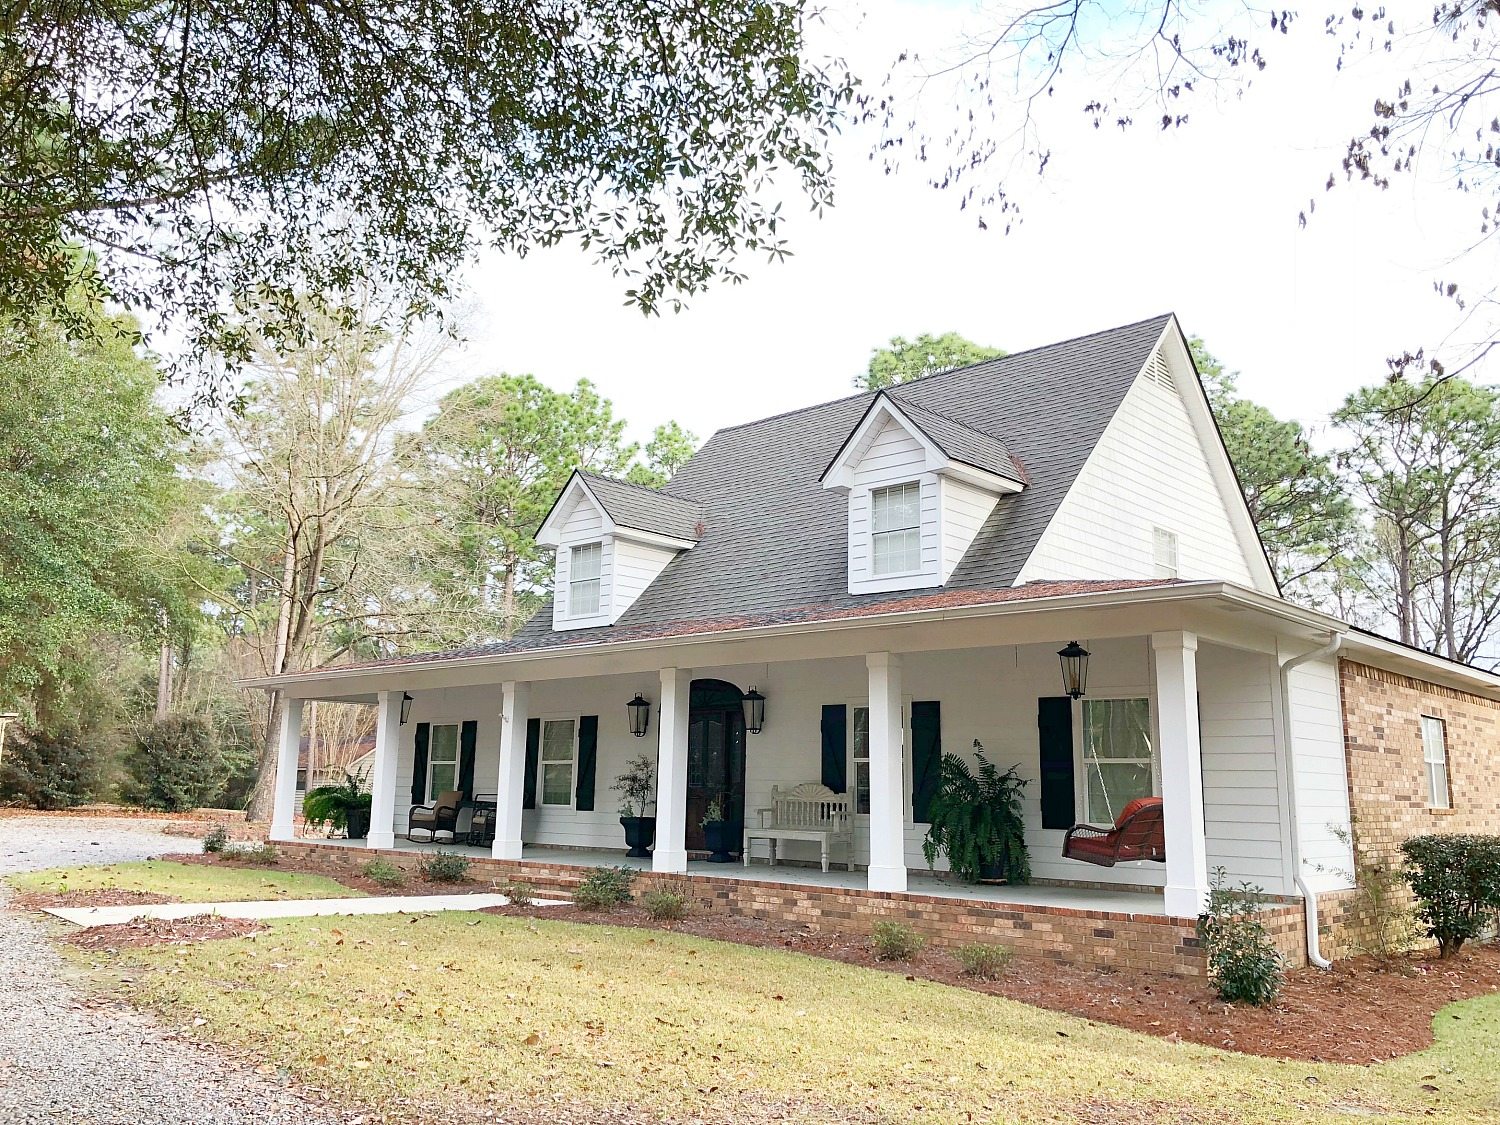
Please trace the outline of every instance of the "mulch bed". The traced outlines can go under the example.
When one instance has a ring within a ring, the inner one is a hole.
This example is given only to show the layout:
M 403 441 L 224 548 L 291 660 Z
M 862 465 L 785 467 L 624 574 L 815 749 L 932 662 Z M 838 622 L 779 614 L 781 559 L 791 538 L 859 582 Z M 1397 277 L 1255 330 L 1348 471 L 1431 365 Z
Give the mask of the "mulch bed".
M 429 882 L 417 876 L 411 876 L 400 886 L 384 886 L 355 871 L 335 870 L 313 864 L 282 860 L 272 865 L 249 863 L 221 853 L 175 853 L 162 855 L 159 859 L 169 862 L 213 867 L 218 866 L 265 871 L 324 876 L 352 889 L 358 890 L 372 896 L 431 895 L 461 894 L 489 890 L 489 881 L 468 879 L 450 883 Z
M 60 892 L 28 892 L 15 894 L 11 900 L 13 907 L 25 910 L 44 910 L 61 908 L 159 904 L 179 901 L 172 897 L 152 892 L 122 889 L 101 888 L 73 890 Z
M 985 981 L 964 975 L 951 949 L 929 947 L 907 962 L 878 961 L 867 938 L 700 910 L 682 921 L 666 924 L 653 921 L 639 907 L 622 907 L 610 912 L 587 911 L 570 905 L 538 908 L 498 907 L 484 913 L 570 922 L 660 929 L 761 947 L 783 949 L 970 989 L 1176 1041 L 1188 1041 L 1262 1056 L 1368 1065 L 1423 1049 L 1433 1042 L 1432 1021 L 1437 1010 L 1451 1002 L 1500 991 L 1500 945 L 1469 947 L 1450 961 L 1439 961 L 1434 952 L 1417 953 L 1384 966 L 1367 957 L 1339 961 L 1329 973 L 1309 967 L 1290 972 L 1276 1005 L 1266 1009 L 1223 1003 L 1205 980 L 1132 970 L 1108 970 L 1018 955 L 997 981 Z
M 209 940 L 244 937 L 264 931 L 268 928 L 260 921 L 228 918 L 210 914 L 204 914 L 181 919 L 138 919 L 127 923 L 84 928 L 61 938 L 67 943 L 92 952 L 108 952 L 135 947 L 191 944 Z

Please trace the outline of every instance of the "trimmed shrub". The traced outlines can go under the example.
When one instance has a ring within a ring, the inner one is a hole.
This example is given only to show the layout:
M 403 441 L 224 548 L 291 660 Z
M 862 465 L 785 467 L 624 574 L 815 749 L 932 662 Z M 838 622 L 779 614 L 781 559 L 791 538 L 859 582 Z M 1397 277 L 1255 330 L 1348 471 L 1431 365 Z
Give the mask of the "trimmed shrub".
M 44 810 L 68 808 L 83 804 L 96 795 L 102 782 L 103 756 L 95 739 L 72 727 L 61 728 L 53 734 L 29 730 L 12 723 L 7 729 L 3 757 L 0 763 L 0 800 Z
M 955 952 L 965 975 L 985 980 L 994 980 L 1000 977 L 1011 961 L 1014 952 L 1008 947 L 1000 945 L 981 943 L 971 943 L 961 947 Z
M 368 862 L 362 870 L 363 875 L 384 888 L 392 888 L 402 886 L 406 881 L 407 876 L 404 871 L 386 859 L 376 857 Z
M 592 910 L 608 910 L 631 899 L 630 890 L 637 873 L 631 868 L 620 866 L 594 869 L 573 892 L 573 903 L 582 908 Z
M 1244 882 L 1237 887 L 1227 885 L 1223 867 L 1214 871 L 1207 911 L 1198 918 L 1197 936 L 1205 951 L 1209 975 L 1221 998 L 1230 1002 L 1243 1002 L 1267 1007 L 1276 1000 L 1283 978 L 1282 959 L 1260 917 L 1260 889 Z
M 429 882 L 448 883 L 457 883 L 465 880 L 470 866 L 470 860 L 464 855 L 440 850 L 420 862 L 419 870 L 423 878 Z
M 202 851 L 207 854 L 215 854 L 222 853 L 228 844 L 229 838 L 228 831 L 225 825 L 216 824 L 204 836 L 202 842 Z
M 535 890 L 532 884 L 524 880 L 513 878 L 494 884 L 494 890 L 508 899 L 511 905 L 524 908 L 532 905 L 535 899 Z
M 884 920 L 875 922 L 871 932 L 877 960 L 905 961 L 916 955 L 926 945 L 926 939 L 911 926 L 899 922 Z
M 1467 941 L 1480 937 L 1500 909 L 1500 836 L 1466 834 L 1430 834 L 1409 838 L 1401 847 L 1407 863 L 1403 875 L 1417 899 L 1416 913 L 1429 935 L 1438 940 L 1440 957 L 1452 956 Z
M 688 912 L 688 900 L 682 893 L 668 889 L 653 889 L 642 894 L 640 903 L 650 918 L 656 921 L 674 921 L 682 919 Z
M 156 721 L 142 732 L 122 761 L 127 777 L 120 787 L 121 798 L 130 803 L 147 808 L 178 812 L 213 804 L 222 793 L 230 771 L 218 749 L 209 726 L 198 717 L 174 715 Z

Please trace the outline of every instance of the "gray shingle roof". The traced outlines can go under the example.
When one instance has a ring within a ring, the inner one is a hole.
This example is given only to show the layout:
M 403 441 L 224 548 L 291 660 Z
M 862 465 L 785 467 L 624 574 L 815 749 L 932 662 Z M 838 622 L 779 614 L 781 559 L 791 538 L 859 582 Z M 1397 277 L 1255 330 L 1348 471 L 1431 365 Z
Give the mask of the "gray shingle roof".
M 847 590 L 847 502 L 844 492 L 822 488 L 820 476 L 875 398 L 868 392 L 718 431 L 668 484 L 673 497 L 698 503 L 705 531 L 694 548 L 679 555 L 624 614 L 614 630 L 687 621 L 761 616 L 818 606 L 851 607 L 907 597 L 911 594 L 850 595 Z M 936 416 L 954 424 L 942 433 L 976 457 L 993 458 L 1001 448 L 1028 485 L 1021 493 L 1003 496 L 947 583 L 947 589 L 998 589 L 1011 586 L 1170 320 L 1166 315 L 903 384 L 892 393 L 899 404 L 921 414 L 924 427 Z M 565 641 L 569 635 L 552 633 L 550 609 L 544 607 L 503 650 L 537 647 Z M 603 640 L 606 629 L 578 631 L 574 639 Z
M 910 420 L 917 426 L 951 459 L 1024 484 L 1025 476 L 1000 435 L 982 431 L 949 416 L 905 400 L 898 391 L 889 396 Z
M 697 528 L 702 518 L 702 507 L 694 501 L 667 492 L 580 470 L 578 474 L 617 525 L 688 540 L 695 540 L 699 537 Z

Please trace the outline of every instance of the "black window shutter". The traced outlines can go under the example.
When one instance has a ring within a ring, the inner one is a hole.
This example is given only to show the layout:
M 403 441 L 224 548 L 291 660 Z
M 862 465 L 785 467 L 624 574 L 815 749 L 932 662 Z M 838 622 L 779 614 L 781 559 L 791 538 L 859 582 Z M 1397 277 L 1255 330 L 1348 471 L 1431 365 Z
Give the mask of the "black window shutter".
M 539 763 L 541 724 L 539 719 L 528 719 L 527 726 L 524 779 L 524 788 L 522 806 L 525 810 L 537 807 L 535 795 Z
M 587 715 L 581 717 L 579 721 L 578 772 L 575 790 L 575 808 L 579 811 L 592 811 L 595 806 L 595 783 L 597 762 L 598 716 Z
M 414 807 L 426 804 L 426 793 L 430 731 L 430 723 L 417 723 L 415 734 L 415 745 L 411 794 L 411 802 Z
M 477 721 L 470 720 L 463 722 L 461 729 L 458 786 L 464 801 L 473 800 L 476 745 L 477 739 Z
M 927 823 L 929 803 L 937 789 L 940 773 L 941 751 L 941 732 L 940 701 L 913 701 L 911 716 L 912 746 L 912 794 L 913 818 L 915 823 Z
M 1040 799 L 1043 829 L 1067 829 L 1075 824 L 1075 790 L 1072 718 L 1073 713 L 1072 700 L 1067 696 L 1038 698 L 1038 718 L 1040 761 Z
M 847 709 L 845 705 L 824 705 L 822 709 L 821 730 L 822 745 L 821 764 L 821 781 L 824 786 L 836 793 L 844 793 L 847 789 Z

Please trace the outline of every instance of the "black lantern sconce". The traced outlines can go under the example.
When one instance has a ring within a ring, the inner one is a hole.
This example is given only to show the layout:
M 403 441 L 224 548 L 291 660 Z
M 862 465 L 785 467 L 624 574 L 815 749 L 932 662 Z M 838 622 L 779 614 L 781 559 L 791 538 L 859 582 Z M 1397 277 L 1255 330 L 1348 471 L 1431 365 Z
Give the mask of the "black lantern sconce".
M 759 734 L 763 727 L 765 707 L 765 697 L 752 685 L 749 691 L 744 696 L 742 702 L 746 729 L 749 734 Z
M 648 732 L 651 704 L 638 692 L 635 696 L 627 705 L 629 713 L 631 734 L 637 737 L 644 737 Z
M 1060 660 L 1065 693 L 1075 700 L 1085 695 L 1088 664 L 1090 653 L 1076 641 L 1071 641 L 1063 648 L 1057 652 Z
M 413 698 L 409 693 L 403 693 L 400 705 L 399 718 L 400 725 L 406 725 L 409 720 Z

